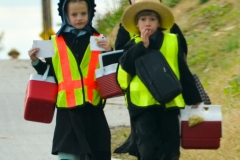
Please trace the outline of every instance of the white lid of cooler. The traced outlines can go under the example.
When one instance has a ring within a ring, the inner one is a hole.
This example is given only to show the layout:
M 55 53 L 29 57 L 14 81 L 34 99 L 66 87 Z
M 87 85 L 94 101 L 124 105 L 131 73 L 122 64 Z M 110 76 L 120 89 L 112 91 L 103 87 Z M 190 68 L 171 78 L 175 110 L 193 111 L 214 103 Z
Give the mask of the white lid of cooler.
M 38 74 L 32 74 L 31 73 L 30 78 L 29 80 L 44 81 L 54 83 L 56 83 L 54 77 L 52 76 L 47 76 L 45 80 L 44 77 L 45 76 Z
M 119 54 L 123 52 L 123 50 L 117 50 L 113 51 L 107 52 L 100 54 L 99 55 L 99 65 L 100 65 L 99 69 L 97 69 L 95 70 L 96 78 L 100 78 L 99 77 L 113 73 L 115 73 L 118 65 L 118 63 L 114 63 L 106 66 L 103 66 L 103 62 L 102 58 L 105 56 L 115 54 Z
M 192 106 L 185 106 L 185 109 L 181 109 L 180 116 L 180 120 L 183 121 L 188 121 L 190 115 L 192 115 L 194 111 L 194 114 L 199 114 L 204 120 L 205 121 L 222 121 L 222 118 L 221 105 L 208 105 L 202 104 L 196 109 L 192 109 Z
M 113 63 L 115 64 L 108 65 L 104 67 L 103 68 L 103 69 L 100 68 L 95 70 L 96 78 L 103 77 L 101 76 L 107 75 L 113 73 L 115 73 L 117 69 L 118 64 L 117 63 Z

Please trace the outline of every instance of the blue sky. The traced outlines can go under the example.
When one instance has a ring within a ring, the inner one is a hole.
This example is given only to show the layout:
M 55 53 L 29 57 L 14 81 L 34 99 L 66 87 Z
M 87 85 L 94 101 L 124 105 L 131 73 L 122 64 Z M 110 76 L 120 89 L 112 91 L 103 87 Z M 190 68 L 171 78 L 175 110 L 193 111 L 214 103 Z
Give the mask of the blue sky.
M 29 59 L 27 51 L 31 48 L 33 40 L 40 40 L 39 34 L 42 32 L 42 21 L 41 4 L 41 0 L 11 0 L 13 1 L 5 0 L 0 0 L 0 33 L 4 31 L 4 36 L 2 41 L 4 49 L 0 51 L 0 59 L 7 59 L 11 58 L 6 54 L 12 49 L 17 49 L 20 53 L 19 59 Z M 58 15 L 57 8 L 57 4 L 60 0 L 51 0 L 52 8 L 52 26 L 55 33 L 59 27 L 57 24 L 61 23 L 61 19 Z M 107 9 L 106 3 L 111 3 L 117 0 L 94 0 L 97 5 L 96 9 L 98 13 L 104 13 L 104 9 Z

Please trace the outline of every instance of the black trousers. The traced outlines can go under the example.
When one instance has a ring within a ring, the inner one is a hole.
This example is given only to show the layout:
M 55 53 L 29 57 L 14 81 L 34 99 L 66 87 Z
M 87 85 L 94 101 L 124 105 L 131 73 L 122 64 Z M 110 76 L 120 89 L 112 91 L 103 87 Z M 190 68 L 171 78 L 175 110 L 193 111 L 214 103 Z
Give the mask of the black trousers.
M 88 154 L 91 160 L 111 160 L 111 150 L 110 146 L 111 142 L 111 135 L 109 127 L 105 116 L 102 108 L 93 106 L 89 104 L 84 106 L 85 107 L 81 107 L 72 109 L 57 109 L 56 125 L 54 133 L 53 143 L 52 150 L 52 154 L 56 155 L 60 152 L 62 152 L 77 155 L 79 156 Z
M 180 156 L 180 146 L 179 125 L 179 121 L 178 117 L 179 111 L 173 110 L 167 110 L 162 107 L 153 108 L 144 112 L 137 116 L 135 120 L 136 130 L 135 129 L 136 135 L 136 144 L 138 149 L 140 160 L 178 160 Z

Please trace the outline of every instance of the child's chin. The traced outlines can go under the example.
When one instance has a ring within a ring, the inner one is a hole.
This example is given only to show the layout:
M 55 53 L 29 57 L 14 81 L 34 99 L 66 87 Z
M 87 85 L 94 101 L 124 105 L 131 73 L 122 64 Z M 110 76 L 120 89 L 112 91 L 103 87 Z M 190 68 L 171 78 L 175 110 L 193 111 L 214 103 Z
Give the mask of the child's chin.
M 86 26 L 74 26 L 74 28 L 78 29 L 82 29 Z

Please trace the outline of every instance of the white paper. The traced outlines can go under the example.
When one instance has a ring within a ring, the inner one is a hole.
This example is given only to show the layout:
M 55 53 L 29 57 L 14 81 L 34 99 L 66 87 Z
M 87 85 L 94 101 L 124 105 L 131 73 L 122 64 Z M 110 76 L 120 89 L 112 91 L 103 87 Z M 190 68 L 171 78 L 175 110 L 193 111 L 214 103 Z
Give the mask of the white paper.
M 90 46 L 91 50 L 105 51 L 105 49 L 103 48 L 98 47 L 97 42 L 100 40 L 107 39 L 102 35 L 98 36 L 91 36 L 90 39 Z
M 37 48 L 41 49 L 37 52 L 36 56 L 40 58 L 46 58 L 53 57 L 54 53 L 54 51 L 53 44 L 51 40 L 33 40 L 33 43 L 32 48 Z

